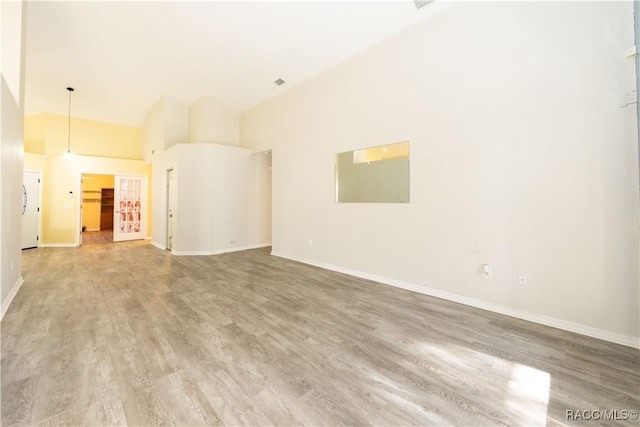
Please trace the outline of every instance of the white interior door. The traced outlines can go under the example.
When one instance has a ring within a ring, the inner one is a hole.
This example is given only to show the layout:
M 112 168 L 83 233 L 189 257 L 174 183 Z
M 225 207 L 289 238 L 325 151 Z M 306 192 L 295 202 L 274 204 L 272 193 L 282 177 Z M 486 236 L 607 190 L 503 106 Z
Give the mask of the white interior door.
M 22 249 L 33 248 L 38 246 L 39 236 L 38 232 L 39 216 L 39 201 L 40 193 L 39 189 L 40 183 L 40 172 L 25 171 L 23 177 L 23 190 L 22 213 Z
M 114 227 L 113 231 L 114 241 L 118 241 L 144 239 L 146 235 L 147 201 L 147 178 L 144 176 L 122 176 L 116 175 L 114 178 Z

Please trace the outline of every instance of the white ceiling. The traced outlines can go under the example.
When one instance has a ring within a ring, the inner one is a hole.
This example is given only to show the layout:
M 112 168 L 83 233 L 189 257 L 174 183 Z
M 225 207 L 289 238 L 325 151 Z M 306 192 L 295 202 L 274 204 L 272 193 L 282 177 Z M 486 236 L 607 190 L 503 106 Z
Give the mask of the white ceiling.
M 98 2 L 74 1 L 63 2 L 27 1 L 25 114 L 48 112 L 68 115 L 68 85 L 75 88 L 72 101 L 72 116 L 139 126 L 152 106 L 163 94 L 189 105 L 206 95 L 232 110 L 240 112 L 313 76 L 450 5 L 451 1 L 439 0 L 418 10 L 412 0 L 372 1 L 235 1 Z M 287 83 L 279 87 L 272 83 L 280 77 Z

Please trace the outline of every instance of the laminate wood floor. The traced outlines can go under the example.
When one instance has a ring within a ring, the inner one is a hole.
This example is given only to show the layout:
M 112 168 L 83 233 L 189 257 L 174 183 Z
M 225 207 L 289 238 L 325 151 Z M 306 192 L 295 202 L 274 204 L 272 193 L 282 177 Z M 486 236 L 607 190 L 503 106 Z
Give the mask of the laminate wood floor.
M 114 243 L 113 238 L 113 230 L 100 230 L 98 231 L 84 231 L 82 234 L 82 245 L 99 244 Z
M 72 248 L 42 248 L 23 253 L 24 283 L 1 323 L 1 420 L 3 426 L 24 425 L 189 425 L 314 426 L 361 425 L 638 425 L 638 420 L 596 421 L 566 419 L 568 410 L 618 410 L 612 416 L 625 419 L 624 410 L 640 410 L 640 351 L 629 348 L 270 256 L 267 249 L 204 257 L 175 257 L 142 241 Z

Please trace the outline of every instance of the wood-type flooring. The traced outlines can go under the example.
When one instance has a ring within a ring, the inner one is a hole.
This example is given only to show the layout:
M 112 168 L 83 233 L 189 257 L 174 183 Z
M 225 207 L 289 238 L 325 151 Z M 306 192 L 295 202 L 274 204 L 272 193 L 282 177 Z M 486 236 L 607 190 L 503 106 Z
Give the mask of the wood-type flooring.
M 1 322 L 1 425 L 146 426 L 167 425 L 294 426 L 367 426 L 624 425 L 639 426 L 631 411 L 640 409 L 640 351 L 626 347 L 271 256 L 268 248 L 213 256 L 178 257 L 144 242 L 127 242 L 70 248 L 42 248 L 23 252 L 23 285 Z
M 101 230 L 97 231 L 86 231 L 82 233 L 82 245 L 96 244 L 113 243 L 113 230 Z

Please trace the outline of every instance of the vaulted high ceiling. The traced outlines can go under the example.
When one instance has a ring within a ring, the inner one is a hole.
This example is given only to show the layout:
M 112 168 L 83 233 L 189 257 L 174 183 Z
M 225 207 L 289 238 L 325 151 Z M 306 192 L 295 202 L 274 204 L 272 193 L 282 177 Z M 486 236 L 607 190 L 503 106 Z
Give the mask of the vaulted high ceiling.
M 91 119 L 140 126 L 149 108 L 164 94 L 188 105 L 205 95 L 235 111 L 242 111 L 292 87 L 450 5 L 451 1 L 439 0 L 418 10 L 412 0 L 372 1 L 201 1 L 193 2 L 171 1 L 164 2 L 72 1 L 65 2 L 31 1 L 27 3 L 26 68 L 25 105 L 27 115 L 45 112 L 68 114 L 68 86 L 73 86 L 72 115 Z M 281 87 L 272 83 L 279 77 L 287 81 Z

